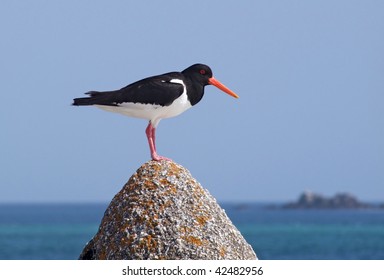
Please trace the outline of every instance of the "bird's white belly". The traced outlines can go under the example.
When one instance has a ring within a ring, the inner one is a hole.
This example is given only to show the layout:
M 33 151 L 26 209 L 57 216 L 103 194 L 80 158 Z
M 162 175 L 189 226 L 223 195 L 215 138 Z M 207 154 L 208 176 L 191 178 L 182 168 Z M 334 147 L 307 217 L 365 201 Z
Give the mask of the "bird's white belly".
M 183 94 L 179 98 L 175 99 L 173 103 L 167 106 L 163 106 L 150 104 L 132 103 L 122 103 L 118 106 L 96 105 L 99 108 L 108 111 L 118 113 L 132 117 L 146 119 L 151 121 L 155 127 L 159 121 L 164 118 L 168 118 L 176 116 L 180 114 L 188 109 L 192 107 L 190 103 L 184 90 Z

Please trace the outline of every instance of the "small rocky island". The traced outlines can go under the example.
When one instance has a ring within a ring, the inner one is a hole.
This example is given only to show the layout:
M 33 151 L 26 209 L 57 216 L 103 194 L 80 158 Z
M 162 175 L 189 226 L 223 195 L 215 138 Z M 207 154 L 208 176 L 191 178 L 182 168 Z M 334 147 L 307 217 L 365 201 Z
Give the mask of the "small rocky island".
M 306 191 L 300 195 L 297 201 L 288 203 L 283 205 L 282 208 L 287 209 L 355 209 L 378 208 L 382 208 L 382 206 L 377 206 L 372 204 L 366 203 L 360 201 L 354 196 L 350 194 L 346 193 L 340 193 L 335 195 L 331 197 L 326 197 L 322 195 Z

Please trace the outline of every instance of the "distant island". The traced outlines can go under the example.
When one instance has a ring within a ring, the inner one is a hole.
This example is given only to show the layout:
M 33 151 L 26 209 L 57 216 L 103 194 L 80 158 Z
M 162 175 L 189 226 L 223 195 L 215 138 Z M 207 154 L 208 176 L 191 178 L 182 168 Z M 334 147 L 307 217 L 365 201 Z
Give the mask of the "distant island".
M 341 193 L 337 194 L 332 197 L 326 197 L 322 195 L 306 191 L 300 195 L 297 201 L 284 204 L 282 206 L 283 209 L 364 209 L 371 208 L 384 209 L 384 204 L 376 205 L 359 201 L 356 197 L 350 194 L 346 193 Z

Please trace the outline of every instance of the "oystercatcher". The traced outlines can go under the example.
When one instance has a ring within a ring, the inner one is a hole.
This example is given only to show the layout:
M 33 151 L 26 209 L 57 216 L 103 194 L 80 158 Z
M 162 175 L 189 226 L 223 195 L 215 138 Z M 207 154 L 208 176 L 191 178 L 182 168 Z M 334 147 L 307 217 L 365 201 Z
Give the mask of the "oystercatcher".
M 209 66 L 202 64 L 195 64 L 180 72 L 172 72 L 146 78 L 128 85 L 118 90 L 108 91 L 91 91 L 86 93 L 90 97 L 79 98 L 75 98 L 72 105 L 80 106 L 87 105 L 94 105 L 101 109 L 112 112 L 120 113 L 132 117 L 147 119 L 149 123 L 146 129 L 146 134 L 150 149 L 152 159 L 157 161 L 162 160 L 169 160 L 168 158 L 158 155 L 156 149 L 155 136 L 156 128 L 161 119 L 173 117 L 178 115 L 195 105 L 201 100 L 204 94 L 204 87 L 207 85 L 213 85 L 233 97 L 238 98 L 238 95 L 214 78 L 211 70 Z

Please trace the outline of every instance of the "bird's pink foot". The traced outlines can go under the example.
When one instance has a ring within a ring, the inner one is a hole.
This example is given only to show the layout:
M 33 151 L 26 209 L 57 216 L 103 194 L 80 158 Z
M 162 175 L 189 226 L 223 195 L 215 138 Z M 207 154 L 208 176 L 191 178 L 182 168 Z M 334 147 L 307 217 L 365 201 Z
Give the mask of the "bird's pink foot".
M 164 160 L 167 161 L 172 161 L 172 159 L 162 156 L 159 155 L 155 153 L 156 154 L 152 154 L 151 156 L 153 160 L 158 161 Z

